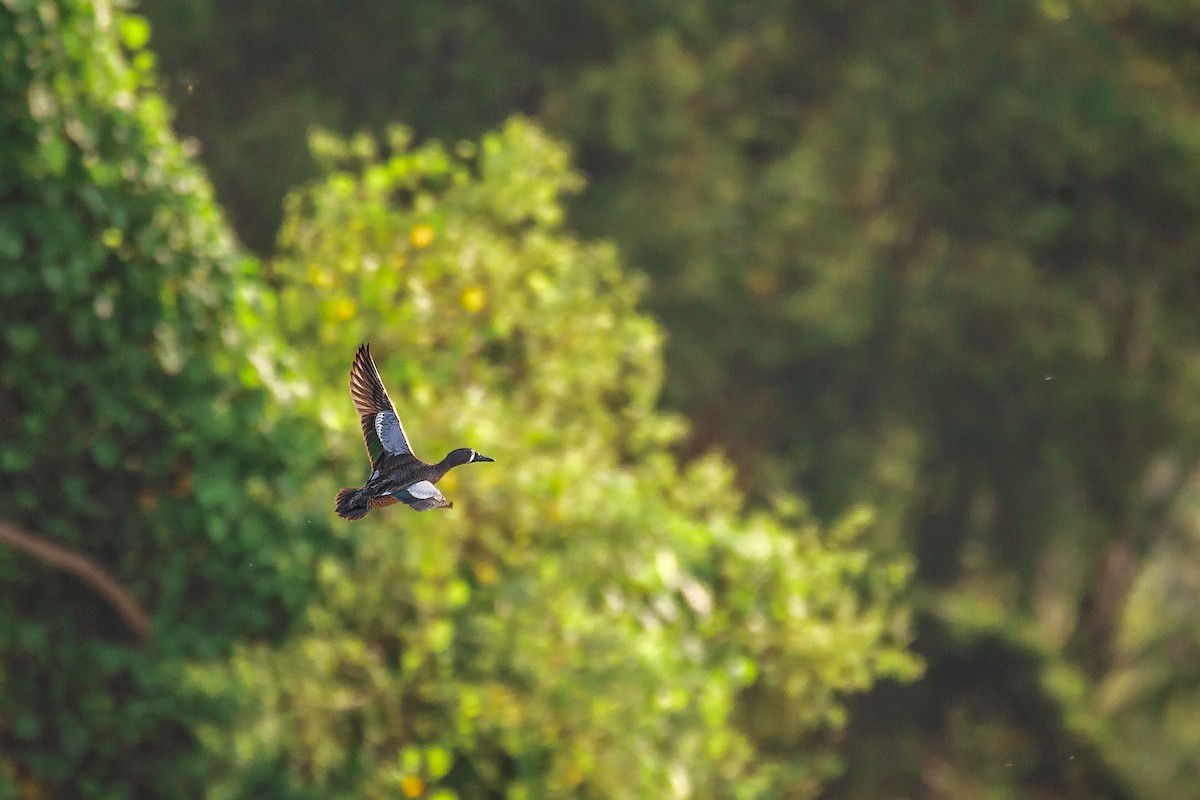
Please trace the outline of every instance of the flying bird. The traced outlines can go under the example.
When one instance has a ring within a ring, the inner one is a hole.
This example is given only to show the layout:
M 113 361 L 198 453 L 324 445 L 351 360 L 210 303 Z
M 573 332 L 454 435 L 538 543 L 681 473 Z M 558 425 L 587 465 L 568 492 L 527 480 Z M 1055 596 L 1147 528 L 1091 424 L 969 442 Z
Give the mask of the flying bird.
M 366 343 L 357 349 L 350 373 L 350 391 L 356 409 L 360 415 L 365 444 L 372 463 L 372 473 L 363 488 L 344 488 L 336 496 L 336 511 L 339 516 L 351 520 L 360 519 L 372 510 L 402 502 L 417 511 L 453 507 L 435 485 L 452 468 L 469 463 L 495 461 L 469 448 L 459 448 L 451 451 L 437 464 L 427 464 L 415 456 L 401 422 L 383 384 Z

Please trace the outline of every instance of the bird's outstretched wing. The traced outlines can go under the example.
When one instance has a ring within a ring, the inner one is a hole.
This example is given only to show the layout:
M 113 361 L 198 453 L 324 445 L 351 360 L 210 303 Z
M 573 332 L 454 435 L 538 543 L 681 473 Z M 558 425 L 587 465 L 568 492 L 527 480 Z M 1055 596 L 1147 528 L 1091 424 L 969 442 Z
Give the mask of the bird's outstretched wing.
M 369 351 L 369 345 L 363 344 L 357 349 L 350 373 L 350 391 L 355 406 L 360 416 L 366 448 L 373 464 L 384 451 L 391 454 L 413 454 L 408 439 L 398 416 L 383 384 Z

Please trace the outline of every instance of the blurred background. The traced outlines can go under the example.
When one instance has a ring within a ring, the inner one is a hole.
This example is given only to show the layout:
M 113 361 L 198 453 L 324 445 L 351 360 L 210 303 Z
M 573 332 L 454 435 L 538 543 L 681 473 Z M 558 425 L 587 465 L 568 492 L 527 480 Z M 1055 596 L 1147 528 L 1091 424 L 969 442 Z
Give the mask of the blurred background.
M 240 797 L 1009 799 L 1194 798 L 1200 768 L 1200 10 L 1185 1 L 803 2 L 234 0 L 9 0 L 0 18 L 0 798 Z M 443 480 L 453 511 L 419 515 L 391 508 L 350 525 L 332 516 L 332 495 L 368 473 L 345 380 L 355 346 L 368 339 L 408 432 L 427 461 L 465 443 L 497 459 Z

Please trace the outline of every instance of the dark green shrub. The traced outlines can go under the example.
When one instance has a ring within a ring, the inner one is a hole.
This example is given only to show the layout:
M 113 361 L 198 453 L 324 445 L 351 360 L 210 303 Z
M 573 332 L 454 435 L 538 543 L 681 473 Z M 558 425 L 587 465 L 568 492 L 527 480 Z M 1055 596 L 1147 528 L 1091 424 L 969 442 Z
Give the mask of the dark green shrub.
M 190 700 L 177 686 L 182 659 L 217 657 L 239 638 L 275 636 L 287 628 L 307 595 L 309 558 L 325 539 L 324 518 L 303 526 L 289 509 L 300 499 L 288 472 L 305 470 L 316 450 L 304 425 L 275 415 L 233 323 L 239 282 L 252 278 L 257 265 L 239 253 L 203 175 L 170 130 L 164 102 L 148 88 L 154 78 L 145 22 L 84 0 L 4 3 L 0 14 L 0 519 L 92 558 L 115 576 L 153 616 L 153 631 L 141 647 L 111 607 L 78 579 L 24 556 L 0 550 L 0 778 L 53 796 L 195 796 L 201 776 L 191 723 L 219 712 L 218 703 Z

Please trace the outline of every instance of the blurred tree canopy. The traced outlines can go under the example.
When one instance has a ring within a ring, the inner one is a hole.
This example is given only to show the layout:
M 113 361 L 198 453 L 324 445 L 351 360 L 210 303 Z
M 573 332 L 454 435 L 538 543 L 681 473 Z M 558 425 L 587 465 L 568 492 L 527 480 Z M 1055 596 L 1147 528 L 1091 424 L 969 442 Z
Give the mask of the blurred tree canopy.
M 918 646 L 932 668 L 910 691 L 889 688 L 867 698 L 851 731 L 852 768 L 835 793 L 872 798 L 892 789 L 937 796 L 1191 797 L 1200 778 L 1195 612 L 1200 601 L 1194 479 L 1198 448 L 1197 264 L 1200 258 L 1197 23 L 1191 2 L 1006 0 L 986 4 L 646 2 L 268 3 L 242 14 L 227 0 L 197 0 L 189 4 L 147 2 L 182 128 L 198 136 L 240 232 L 258 249 L 270 249 L 282 194 L 317 169 L 303 154 L 305 130 L 314 123 L 348 132 L 404 119 L 420 137 L 473 138 L 516 110 L 535 116 L 573 146 L 590 187 L 572 203 L 571 218 L 583 231 L 610 236 L 650 278 L 647 301 L 667 331 L 665 395 L 693 423 L 686 454 L 718 445 L 731 454 L 755 499 L 799 491 L 826 520 L 864 499 L 879 509 L 878 544 L 916 555 L 925 609 Z M 929 683 L 953 673 L 958 691 Z
M 240 252 L 191 154 L 173 135 L 155 80 L 146 22 L 104 2 L 9 2 L 1 4 L 0 253 L 0 520 L 103 567 L 150 613 L 151 631 L 139 640 L 86 583 L 24 554 L 0 550 L 0 797 L 663 797 L 813 797 L 835 771 L 847 696 L 885 678 L 915 677 L 904 590 L 910 559 L 876 552 L 871 510 L 858 505 L 820 526 L 793 495 L 777 491 L 769 507 L 747 514 L 730 465 L 715 455 L 681 465 L 671 451 L 686 425 L 657 408 L 662 368 L 660 328 L 637 308 L 642 288 L 607 242 L 579 240 L 565 224 L 564 196 L 581 188 L 564 147 L 520 117 L 473 143 L 416 145 L 397 127 L 381 155 L 370 138 L 313 137 L 323 176 L 289 196 L 278 256 L 264 264 Z M 458 504 L 452 514 L 383 514 L 331 529 L 333 491 L 366 473 L 345 381 L 350 353 L 373 337 L 383 373 L 425 455 L 469 440 L 498 460 L 442 482 Z

